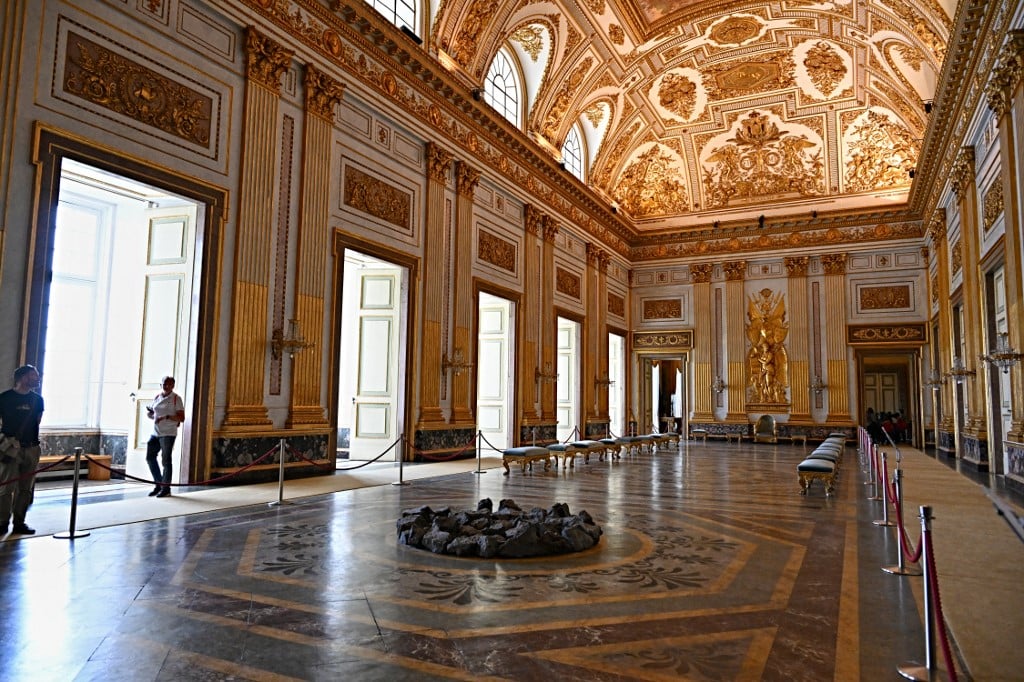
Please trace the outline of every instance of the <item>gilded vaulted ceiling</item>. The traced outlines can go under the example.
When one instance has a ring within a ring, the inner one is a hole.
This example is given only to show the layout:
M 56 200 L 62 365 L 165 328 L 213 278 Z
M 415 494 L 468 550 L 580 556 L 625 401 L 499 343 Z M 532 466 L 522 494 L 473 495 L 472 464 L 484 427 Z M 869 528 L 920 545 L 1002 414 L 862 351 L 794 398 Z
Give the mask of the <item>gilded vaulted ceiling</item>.
M 504 44 L 518 54 L 528 81 L 526 131 L 556 158 L 572 125 L 580 124 L 589 153 L 588 184 L 630 220 L 638 232 L 651 234 L 768 217 L 898 207 L 906 202 L 929 116 L 924 105 L 932 99 L 951 27 L 951 0 L 780 0 L 774 2 L 679 0 L 443 0 L 433 23 L 431 44 L 467 83 L 481 84 L 495 52 Z

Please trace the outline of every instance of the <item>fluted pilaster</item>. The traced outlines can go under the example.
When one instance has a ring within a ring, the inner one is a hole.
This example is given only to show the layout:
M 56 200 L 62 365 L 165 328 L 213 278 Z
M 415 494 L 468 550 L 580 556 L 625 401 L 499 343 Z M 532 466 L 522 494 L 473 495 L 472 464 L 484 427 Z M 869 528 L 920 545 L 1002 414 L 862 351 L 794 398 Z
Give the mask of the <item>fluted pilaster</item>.
M 466 359 L 476 357 L 476 344 L 471 335 L 476 308 L 476 297 L 473 290 L 472 275 L 474 246 L 473 201 L 474 194 L 481 173 L 462 161 L 456 161 L 456 190 L 457 198 L 454 255 L 454 288 L 453 307 L 454 317 L 452 349 L 461 351 Z M 474 370 L 454 375 L 452 379 L 452 422 L 464 427 L 474 423 L 475 406 L 471 404 L 474 395 L 473 384 L 476 378 L 475 365 Z
M 446 287 L 437 285 L 439 281 L 443 282 L 446 276 L 445 221 L 446 186 L 453 155 L 432 142 L 426 146 L 427 168 L 426 217 L 424 228 L 423 285 L 423 298 L 422 331 L 419 341 L 421 369 L 420 378 L 419 420 L 420 427 L 445 422 L 440 405 L 442 370 L 443 336 Z
M 306 110 L 304 129 L 302 182 L 297 252 L 295 317 L 300 323 L 310 347 L 296 356 L 293 362 L 291 398 L 288 425 L 327 426 L 326 411 L 321 402 L 324 324 L 324 298 L 329 236 L 331 157 L 334 111 L 343 94 L 342 85 L 308 64 L 304 78 Z
M 543 368 L 540 347 L 542 325 L 541 288 L 536 286 L 525 286 L 520 301 L 520 323 L 517 336 L 520 360 L 517 364 L 520 420 L 523 425 L 530 425 L 540 419 L 541 384 L 545 382 L 539 375 Z M 523 274 L 525 282 L 535 283 L 540 281 L 543 256 L 543 216 L 533 205 L 527 204 L 524 208 L 524 243 Z
M 712 362 L 712 311 L 711 282 L 712 265 L 708 263 L 690 265 L 690 276 L 693 283 L 694 318 L 694 412 L 692 417 L 694 421 L 710 421 L 714 419 L 711 388 L 713 367 Z
M 543 231 L 542 268 L 540 281 L 542 294 L 541 309 L 542 313 L 541 342 L 542 359 L 544 371 L 555 372 L 557 365 L 555 360 L 557 340 L 557 323 L 554 312 L 554 288 L 555 284 L 554 263 L 554 255 L 555 239 L 558 233 L 558 223 L 547 215 L 543 215 Z M 541 418 L 544 423 L 556 423 L 556 381 L 542 381 L 541 386 Z
M 726 421 L 737 422 L 746 422 L 746 388 L 747 384 L 746 369 L 746 301 L 744 288 L 747 263 L 744 261 L 722 263 L 726 278 L 725 297 L 726 318 L 725 323 L 725 349 L 727 373 L 725 379 L 727 387 L 727 410 Z
M 785 257 L 784 262 L 789 278 L 789 322 L 790 326 L 789 339 L 790 356 L 789 371 L 791 412 L 790 422 L 811 422 L 810 410 L 809 335 L 810 331 L 809 318 L 809 303 L 807 276 L 809 256 Z
M 847 349 L 846 339 L 847 327 L 847 309 L 845 291 L 845 278 L 847 253 L 824 255 L 822 261 L 825 273 L 824 286 L 825 309 L 828 319 L 825 328 L 825 345 L 827 362 L 828 408 L 827 421 L 831 423 L 852 424 L 850 409 Z
M 280 81 L 289 66 L 293 54 L 251 27 L 246 30 L 247 74 L 239 198 L 236 225 L 237 231 L 226 410 L 224 429 L 258 429 L 270 424 L 264 402 L 264 376 L 268 353 L 268 306 L 271 276 L 276 170 L 278 166 L 276 136 L 267 132 L 277 130 Z

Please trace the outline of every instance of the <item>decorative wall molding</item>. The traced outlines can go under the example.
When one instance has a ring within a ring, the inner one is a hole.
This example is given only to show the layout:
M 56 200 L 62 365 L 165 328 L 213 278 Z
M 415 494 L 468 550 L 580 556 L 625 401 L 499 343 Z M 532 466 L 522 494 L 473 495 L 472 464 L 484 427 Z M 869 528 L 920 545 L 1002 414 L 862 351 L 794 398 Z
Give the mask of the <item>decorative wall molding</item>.
M 579 276 L 561 267 L 556 267 L 556 291 L 577 300 L 581 300 L 581 281 Z
M 693 346 L 693 330 L 679 330 L 681 331 L 663 332 L 633 332 L 633 347 L 638 350 L 653 349 L 668 351 L 678 351 L 691 350 Z
M 516 245 L 497 236 L 485 230 L 478 230 L 477 256 L 479 260 L 496 266 L 512 273 L 516 273 Z
M 647 320 L 672 319 L 677 320 L 682 318 L 682 304 L 680 298 L 674 298 L 670 299 L 647 299 L 642 301 L 642 319 Z
M 922 323 L 918 324 L 887 325 L 883 324 L 857 325 L 847 325 L 847 342 L 852 345 L 863 344 L 897 344 L 904 345 L 908 344 L 921 345 L 927 342 L 927 324 Z
M 407 231 L 411 229 L 411 214 L 412 198 L 410 194 L 360 170 L 351 166 L 346 166 L 344 177 L 344 204 L 356 210 L 367 214 L 401 228 Z
M 913 296 L 912 287 L 908 284 L 902 285 L 868 286 L 858 286 L 858 306 L 861 311 L 904 310 L 913 310 Z

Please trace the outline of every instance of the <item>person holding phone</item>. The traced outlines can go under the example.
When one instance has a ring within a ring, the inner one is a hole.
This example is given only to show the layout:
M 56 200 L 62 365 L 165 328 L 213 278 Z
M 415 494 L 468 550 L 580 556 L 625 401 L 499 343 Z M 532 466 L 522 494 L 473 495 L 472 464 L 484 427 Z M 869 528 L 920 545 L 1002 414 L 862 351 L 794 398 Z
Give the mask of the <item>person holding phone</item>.
M 166 376 L 161 381 L 162 390 L 147 407 L 147 415 L 154 420 L 154 430 L 148 442 L 146 459 L 156 485 L 148 496 L 163 497 L 170 496 L 170 486 L 172 474 L 172 453 L 178 427 L 185 421 L 184 405 L 181 397 L 174 392 L 175 382 L 174 377 Z M 161 453 L 161 464 L 157 463 L 157 453 Z

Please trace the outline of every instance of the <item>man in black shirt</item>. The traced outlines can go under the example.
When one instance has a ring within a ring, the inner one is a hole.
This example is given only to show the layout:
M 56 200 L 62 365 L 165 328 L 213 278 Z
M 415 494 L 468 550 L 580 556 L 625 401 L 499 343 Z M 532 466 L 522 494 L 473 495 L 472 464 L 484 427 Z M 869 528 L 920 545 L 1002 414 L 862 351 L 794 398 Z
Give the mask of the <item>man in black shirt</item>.
M 35 476 L 33 472 L 37 469 L 40 456 L 39 437 L 39 425 L 44 407 L 43 399 L 35 390 L 39 386 L 40 376 L 35 367 L 26 364 L 14 371 L 14 387 L 0 394 L 0 461 L 0 482 L 16 479 L 0 488 L 0 534 L 6 534 L 13 510 L 13 533 L 29 535 L 36 532 L 25 524 L 26 513 L 33 500 Z

